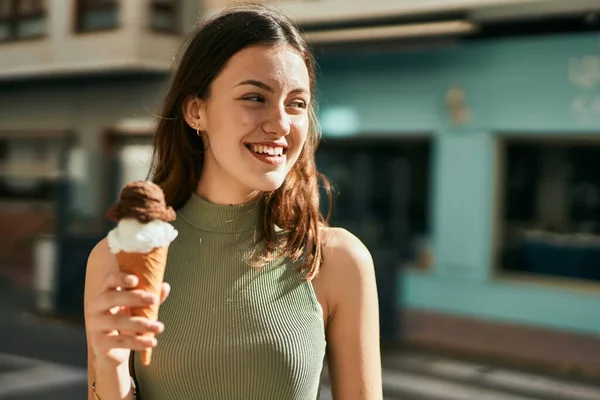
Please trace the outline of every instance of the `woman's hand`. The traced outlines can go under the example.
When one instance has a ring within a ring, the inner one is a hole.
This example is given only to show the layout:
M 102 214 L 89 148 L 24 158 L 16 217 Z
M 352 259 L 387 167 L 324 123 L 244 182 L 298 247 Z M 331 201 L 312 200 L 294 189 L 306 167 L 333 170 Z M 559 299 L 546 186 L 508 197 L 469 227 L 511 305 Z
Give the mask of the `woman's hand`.
M 157 299 L 153 294 L 137 289 L 138 277 L 117 271 L 108 274 L 102 283 L 100 294 L 89 300 L 86 308 L 85 317 L 90 345 L 97 362 L 107 365 L 119 366 L 128 362 L 132 350 L 140 350 L 157 346 L 155 337 L 142 336 L 146 333 L 160 334 L 164 328 L 163 323 L 142 317 L 132 317 L 130 310 L 135 307 L 143 307 L 165 301 L 171 289 L 167 283 L 163 283 L 161 299 Z

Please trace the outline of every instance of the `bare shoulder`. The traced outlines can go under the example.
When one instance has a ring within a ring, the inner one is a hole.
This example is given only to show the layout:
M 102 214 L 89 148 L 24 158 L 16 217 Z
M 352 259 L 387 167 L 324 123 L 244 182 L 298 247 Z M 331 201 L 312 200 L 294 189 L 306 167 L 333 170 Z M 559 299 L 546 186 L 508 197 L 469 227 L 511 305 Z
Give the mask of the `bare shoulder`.
M 333 273 L 349 273 L 368 274 L 373 273 L 373 261 L 370 253 L 366 246 L 353 234 L 346 229 L 340 228 L 326 227 L 321 230 L 324 240 L 324 256 L 322 268 L 323 271 L 329 270 Z
M 353 303 L 365 296 L 372 296 L 375 289 L 375 277 L 373 261 L 370 253 L 366 246 L 352 233 L 342 228 L 329 228 L 322 228 L 321 232 L 324 236 L 323 260 L 318 278 L 321 290 L 327 302 L 330 319 L 339 308 Z

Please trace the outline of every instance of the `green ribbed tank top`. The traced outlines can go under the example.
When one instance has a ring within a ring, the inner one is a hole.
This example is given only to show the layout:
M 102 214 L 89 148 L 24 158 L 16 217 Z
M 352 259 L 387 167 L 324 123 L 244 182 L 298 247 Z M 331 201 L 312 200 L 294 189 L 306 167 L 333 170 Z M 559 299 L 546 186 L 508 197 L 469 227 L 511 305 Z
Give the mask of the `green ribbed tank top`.
M 324 360 L 326 343 L 321 310 L 311 283 L 305 280 L 295 264 L 287 260 L 275 261 L 260 269 L 251 268 L 246 261 L 255 249 L 256 229 L 261 217 L 257 202 L 231 206 L 215 205 L 194 195 L 177 213 L 177 218 L 173 223 L 179 234 L 169 249 L 165 279 L 172 287 L 170 296 L 160 308 L 158 317 L 165 325 L 165 330 L 158 338 L 158 346 L 154 349 L 150 366 L 146 367 L 141 364 L 138 353 L 134 355 L 135 371 L 141 400 L 314 400 L 319 398 L 320 377 Z

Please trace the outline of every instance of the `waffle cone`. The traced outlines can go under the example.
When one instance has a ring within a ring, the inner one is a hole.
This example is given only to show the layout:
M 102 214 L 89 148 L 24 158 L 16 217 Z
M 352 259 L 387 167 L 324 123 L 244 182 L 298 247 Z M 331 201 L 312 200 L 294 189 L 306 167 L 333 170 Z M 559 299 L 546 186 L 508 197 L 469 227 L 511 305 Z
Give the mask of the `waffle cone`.
M 166 263 L 168 247 L 154 248 L 150 253 L 136 253 L 120 252 L 115 254 L 121 271 L 129 274 L 136 275 L 139 280 L 139 284 L 137 288 L 151 293 L 160 298 Z M 151 306 L 132 308 L 131 312 L 133 316 L 141 316 L 156 321 L 158 317 L 159 304 Z M 149 365 L 151 361 L 152 349 L 148 348 L 140 352 L 141 361 L 145 365 Z M 149 333 L 145 335 L 151 337 L 155 334 Z

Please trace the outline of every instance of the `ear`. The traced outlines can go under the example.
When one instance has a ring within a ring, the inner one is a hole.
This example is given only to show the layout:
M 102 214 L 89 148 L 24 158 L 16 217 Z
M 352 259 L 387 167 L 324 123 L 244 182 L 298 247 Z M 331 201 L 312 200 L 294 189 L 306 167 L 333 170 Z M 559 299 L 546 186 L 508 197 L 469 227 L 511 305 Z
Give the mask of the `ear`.
M 189 126 L 200 131 L 206 131 L 206 121 L 205 102 L 197 97 L 189 95 L 184 101 L 182 107 L 182 112 L 185 120 Z

